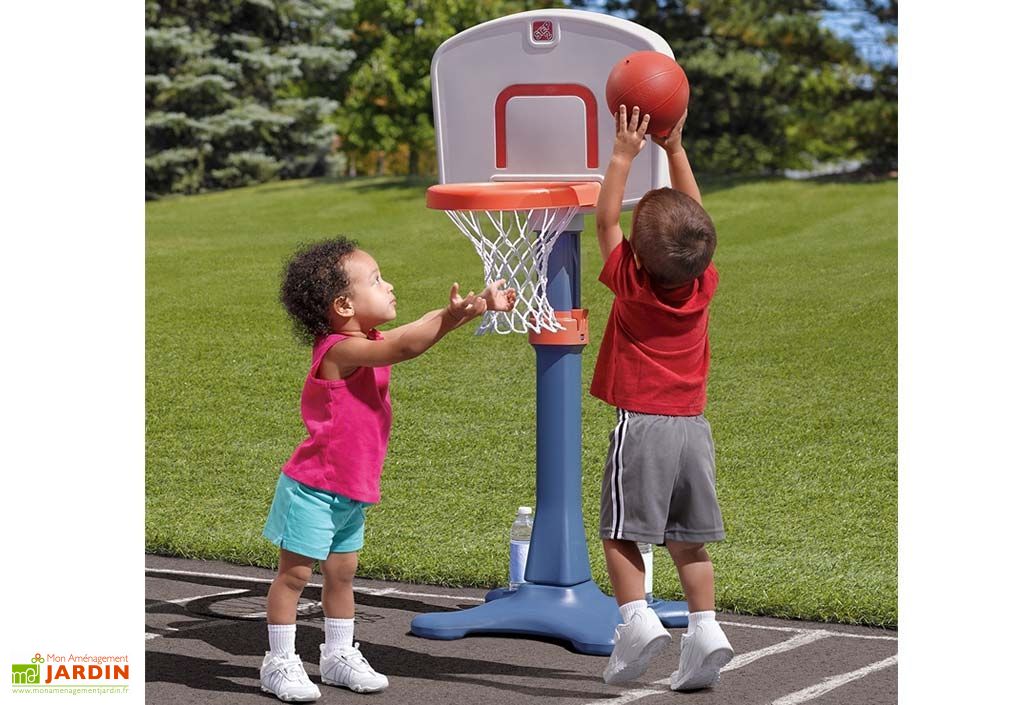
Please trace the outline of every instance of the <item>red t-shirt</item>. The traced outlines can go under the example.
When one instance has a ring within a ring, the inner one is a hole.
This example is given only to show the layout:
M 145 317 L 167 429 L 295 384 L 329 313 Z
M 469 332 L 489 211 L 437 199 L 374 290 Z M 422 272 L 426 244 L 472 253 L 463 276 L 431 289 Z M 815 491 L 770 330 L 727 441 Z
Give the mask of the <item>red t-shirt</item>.
M 590 393 L 616 407 L 641 413 L 678 416 L 696 415 L 703 412 L 706 402 L 706 386 L 710 357 L 708 334 L 708 308 L 718 284 L 718 273 L 712 263 L 693 283 L 668 291 L 653 285 L 645 271 L 638 267 L 628 241 L 624 239 L 607 258 L 599 278 L 615 295 L 611 311 L 599 352 Z

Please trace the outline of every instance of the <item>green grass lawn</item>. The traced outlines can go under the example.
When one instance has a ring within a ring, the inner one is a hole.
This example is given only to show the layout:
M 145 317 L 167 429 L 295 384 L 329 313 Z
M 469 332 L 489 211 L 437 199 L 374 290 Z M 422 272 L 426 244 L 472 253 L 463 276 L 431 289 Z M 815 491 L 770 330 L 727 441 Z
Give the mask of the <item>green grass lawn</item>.
M 716 438 L 719 494 L 728 540 L 712 546 L 720 610 L 889 626 L 897 624 L 897 183 L 835 184 L 778 181 L 724 182 L 705 188 L 705 203 L 720 233 L 715 261 L 722 277 L 711 315 L 712 366 L 707 413 Z M 297 244 L 340 233 L 354 237 L 376 258 L 398 294 L 399 324 L 444 304 L 451 281 L 478 290 L 482 275 L 478 257 L 444 214 L 424 208 L 425 182 L 369 179 L 348 181 L 296 181 L 147 204 L 147 480 L 146 547 L 153 552 L 274 567 L 277 549 L 260 536 L 280 466 L 304 436 L 297 403 L 310 352 L 295 341 L 277 297 L 281 267 Z M 383 502 L 369 511 L 361 576 L 451 585 L 494 586 L 507 580 L 507 533 L 518 505 L 534 503 L 534 351 L 523 336 L 473 336 L 469 327 L 456 331 L 425 355 L 395 367 L 391 380 L 395 422 L 383 479 Z M 583 506 L 594 578 L 608 591 L 598 533 L 600 479 L 614 410 L 586 394 L 612 296 L 597 280 L 600 262 L 590 217 L 583 238 L 583 302 L 590 310 L 592 339 L 583 356 Z M 678 598 L 681 590 L 666 551 L 655 550 L 655 593 Z

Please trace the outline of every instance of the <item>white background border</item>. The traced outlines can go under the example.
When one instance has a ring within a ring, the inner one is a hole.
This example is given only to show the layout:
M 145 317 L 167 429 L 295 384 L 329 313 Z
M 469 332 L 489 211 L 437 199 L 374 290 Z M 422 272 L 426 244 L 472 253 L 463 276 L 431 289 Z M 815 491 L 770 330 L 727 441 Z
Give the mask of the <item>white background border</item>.
M 8 547 L 4 571 L 7 608 L 1 629 L 5 693 L 10 665 L 41 649 L 129 654 L 133 694 L 117 702 L 142 702 L 144 679 L 144 364 L 143 3 L 120 5 L 15 3 L 6 8 L 0 66 L 3 87 L 2 254 L 3 339 L 2 384 L 3 533 Z M 1009 690 L 1004 674 L 1015 674 L 1019 646 L 1006 643 L 1021 628 L 1015 574 L 1020 552 L 1021 396 L 1022 224 L 1019 26 L 1004 3 L 980 2 L 965 11 L 960 4 L 905 2 L 900 34 L 900 688 L 901 702 L 995 701 Z

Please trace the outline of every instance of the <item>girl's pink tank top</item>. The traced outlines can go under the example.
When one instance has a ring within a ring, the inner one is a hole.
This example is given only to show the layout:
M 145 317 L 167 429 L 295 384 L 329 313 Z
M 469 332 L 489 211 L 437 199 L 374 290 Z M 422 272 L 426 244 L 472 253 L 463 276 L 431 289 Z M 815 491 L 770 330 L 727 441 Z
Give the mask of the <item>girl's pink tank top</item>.
M 377 503 L 380 499 L 380 479 L 392 422 L 392 413 L 389 392 L 390 367 L 361 367 L 343 380 L 327 380 L 318 378 L 316 374 L 324 357 L 331 347 L 349 336 L 332 334 L 317 339 L 312 350 L 312 364 L 301 394 L 301 412 L 309 437 L 299 445 L 292 456 L 281 469 L 284 474 L 302 484 L 336 493 L 365 503 Z M 370 340 L 380 340 L 384 337 L 377 330 L 370 330 Z

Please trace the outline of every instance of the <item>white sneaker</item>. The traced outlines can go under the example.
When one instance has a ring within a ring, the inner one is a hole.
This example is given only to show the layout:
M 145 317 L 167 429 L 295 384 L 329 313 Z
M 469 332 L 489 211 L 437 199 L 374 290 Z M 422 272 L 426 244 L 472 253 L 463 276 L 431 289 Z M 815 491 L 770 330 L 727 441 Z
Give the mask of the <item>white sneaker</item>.
M 627 624 L 619 624 L 616 628 L 614 648 L 603 674 L 605 684 L 620 684 L 634 680 L 645 672 L 651 659 L 661 653 L 671 641 L 671 636 L 665 629 L 654 611 L 650 607 L 635 613 Z
M 267 651 L 260 672 L 260 684 L 263 691 L 274 694 L 278 699 L 288 702 L 303 702 L 314 701 L 320 698 L 321 694 L 317 686 L 311 682 L 303 667 L 301 660 L 296 653 L 286 657 L 274 655 Z
M 682 635 L 678 670 L 671 674 L 670 684 L 671 690 L 698 690 L 718 683 L 720 670 L 733 658 L 734 651 L 719 624 L 714 620 L 697 626 L 694 633 Z
M 376 672 L 368 663 L 359 650 L 359 645 L 357 642 L 351 649 L 337 649 L 330 652 L 326 652 L 326 644 L 321 645 L 320 669 L 322 683 L 344 687 L 358 693 L 368 693 L 381 691 L 388 687 L 389 683 L 387 677 Z

